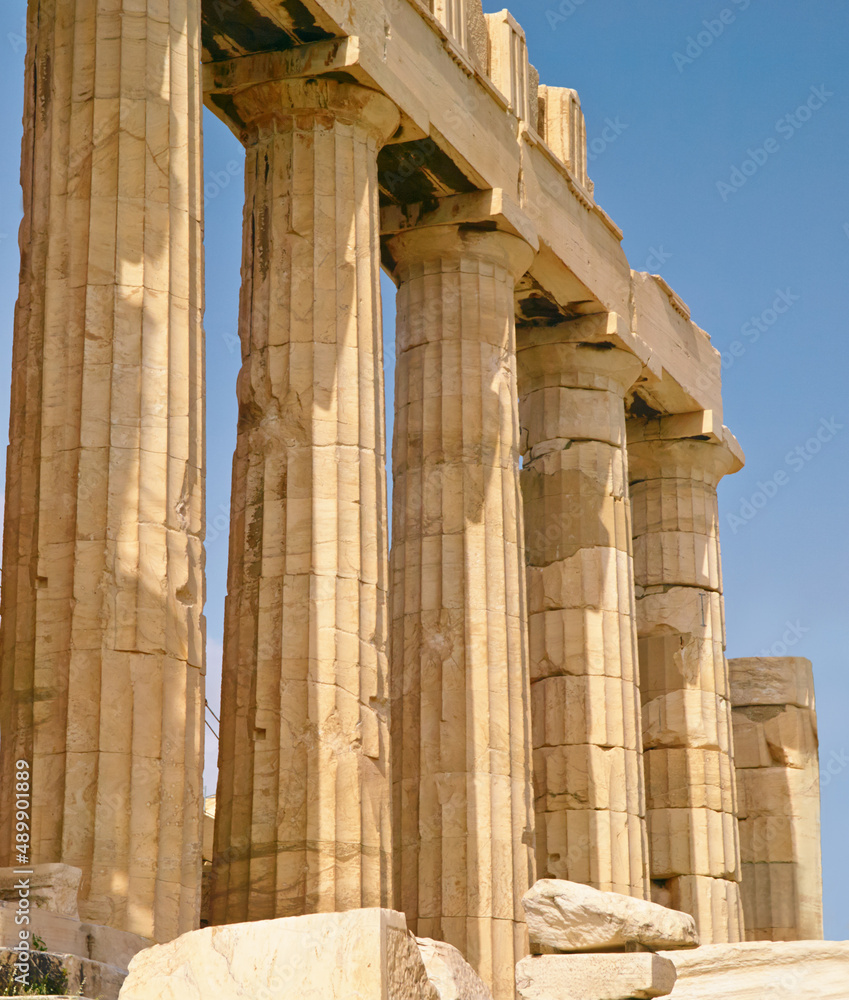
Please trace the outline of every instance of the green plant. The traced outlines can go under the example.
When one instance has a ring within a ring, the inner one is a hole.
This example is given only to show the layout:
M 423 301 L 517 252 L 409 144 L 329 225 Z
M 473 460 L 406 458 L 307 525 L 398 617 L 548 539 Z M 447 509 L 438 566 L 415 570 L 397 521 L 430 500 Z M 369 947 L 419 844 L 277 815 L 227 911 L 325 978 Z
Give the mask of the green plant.
M 40 996 L 67 993 L 68 975 L 55 957 L 41 951 L 35 951 L 30 953 L 30 968 L 29 983 L 25 985 L 16 981 L 16 969 L 14 964 L 8 964 L 0 968 L 0 996 Z

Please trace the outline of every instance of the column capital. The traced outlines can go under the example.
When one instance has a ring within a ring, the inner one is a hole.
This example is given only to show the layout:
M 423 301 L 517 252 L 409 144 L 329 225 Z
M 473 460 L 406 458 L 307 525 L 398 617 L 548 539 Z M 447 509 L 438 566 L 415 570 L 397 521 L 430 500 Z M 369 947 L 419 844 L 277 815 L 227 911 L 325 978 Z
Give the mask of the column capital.
M 516 354 L 520 381 L 524 394 L 551 387 L 578 388 L 611 392 L 624 399 L 625 393 L 638 380 L 643 368 L 642 362 L 634 354 L 608 343 L 583 343 L 567 342 L 551 338 L 549 330 L 534 328 L 534 334 L 539 329 L 540 338 L 533 337 L 533 343 L 527 338 Z
M 659 438 L 633 440 L 629 432 L 628 443 L 629 477 L 631 483 L 656 479 L 685 479 L 705 482 L 715 489 L 722 477 L 742 469 L 741 452 L 728 441 L 718 441 L 703 437 L 668 439 Z M 732 440 L 736 446 L 736 438 Z
M 230 99 L 235 113 L 241 121 L 240 140 L 247 146 L 256 144 L 263 136 L 292 129 L 325 118 L 328 123 L 346 123 L 364 129 L 381 146 L 394 134 L 400 124 L 400 112 L 393 102 L 380 92 L 352 82 L 343 82 L 325 77 L 270 80 L 244 87 L 231 95 Z
M 460 223 L 456 224 L 414 227 L 391 237 L 385 243 L 395 263 L 394 276 L 402 278 L 412 267 L 434 261 L 444 261 L 451 258 L 470 258 L 487 261 L 505 271 L 515 280 L 527 272 L 534 258 L 534 249 L 526 240 L 517 235 L 496 229 L 479 228 Z

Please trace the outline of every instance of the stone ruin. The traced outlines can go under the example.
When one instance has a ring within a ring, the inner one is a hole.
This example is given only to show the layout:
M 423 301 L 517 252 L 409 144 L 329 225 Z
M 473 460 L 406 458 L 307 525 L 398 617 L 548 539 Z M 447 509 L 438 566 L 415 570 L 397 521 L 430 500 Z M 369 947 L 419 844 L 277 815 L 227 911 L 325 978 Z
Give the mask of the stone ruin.
M 0 923 L 5 971 L 20 955 L 20 912 L 67 984 L 105 998 L 354 997 L 402 1000 L 611 1000 L 615 997 L 849 997 L 848 946 L 822 941 L 818 757 L 811 663 L 799 658 L 726 660 L 716 487 L 744 463 L 739 444 L 723 424 L 719 353 L 663 278 L 629 269 L 618 228 L 595 201 L 577 92 L 540 83 L 519 24 L 507 10 L 484 15 L 478 0 L 29 0 L 20 295 L 16 312 L 3 557 L 0 689 Z M 213 808 L 204 813 L 204 418 L 202 102 L 246 147 L 237 445 L 234 458 L 218 786 Z M 391 558 L 379 269 L 397 284 Z

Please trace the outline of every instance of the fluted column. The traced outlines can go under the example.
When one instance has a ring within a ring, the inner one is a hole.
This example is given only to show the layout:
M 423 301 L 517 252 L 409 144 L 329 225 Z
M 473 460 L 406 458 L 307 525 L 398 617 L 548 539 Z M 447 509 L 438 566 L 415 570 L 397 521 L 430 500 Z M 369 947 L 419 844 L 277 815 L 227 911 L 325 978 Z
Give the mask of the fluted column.
M 240 328 L 243 364 L 238 381 L 239 420 L 233 486 L 211 914 L 214 924 L 388 905 L 392 883 L 387 668 L 387 515 L 378 220 L 377 152 L 398 125 L 398 111 L 384 96 L 356 85 L 315 78 L 268 83 L 241 92 L 233 100 L 245 124 L 246 194 Z
M 635 420 L 629 429 L 629 455 L 634 523 L 635 565 L 651 878 L 655 900 L 694 914 L 703 943 L 741 940 L 740 855 L 727 662 L 724 653 L 724 626 L 716 487 L 722 476 L 740 466 L 737 457 L 726 445 L 698 439 L 663 439 L 663 422 Z
M 524 559 L 520 497 L 513 287 L 533 258 L 527 243 L 509 234 L 449 226 L 411 231 L 389 241 L 398 285 L 392 572 L 392 724 L 396 897 L 416 935 L 443 939 L 458 947 L 493 989 L 496 1000 L 514 997 L 514 965 L 528 948 L 520 898 L 534 880 Z
M 527 556 L 538 877 L 562 878 L 642 898 L 647 895 L 647 858 L 630 520 L 625 433 L 624 394 L 641 372 L 641 362 L 633 355 L 612 345 L 580 342 L 584 321 L 519 331 L 519 386 L 524 455 L 522 475 Z
M 79 906 L 81 919 L 164 940 L 198 926 L 204 683 L 203 623 L 202 204 L 198 2 L 173 0 L 163 21 L 160 3 L 29 0 L 24 121 L 20 292 L 15 319 L 2 585 L 0 865 L 15 864 L 15 761 L 26 760 L 32 775 L 31 863 L 66 863 L 83 869 Z

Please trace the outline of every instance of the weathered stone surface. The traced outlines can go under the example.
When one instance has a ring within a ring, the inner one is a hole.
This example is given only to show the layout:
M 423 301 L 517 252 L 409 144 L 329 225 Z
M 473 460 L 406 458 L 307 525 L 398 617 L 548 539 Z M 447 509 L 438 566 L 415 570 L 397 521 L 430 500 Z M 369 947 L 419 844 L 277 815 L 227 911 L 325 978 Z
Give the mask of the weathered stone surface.
M 492 992 L 465 960 L 458 950 L 446 942 L 418 937 L 417 942 L 429 981 L 435 987 L 439 1000 L 492 1000 Z
M 624 394 L 641 373 L 641 361 L 632 353 L 584 342 L 597 318 L 560 324 L 544 331 L 532 326 L 521 331 L 518 356 L 519 388 L 524 460 L 521 474 L 527 563 L 537 868 L 539 875 L 589 883 L 602 890 L 647 896 L 647 857 L 633 589 L 633 564 L 626 461 Z
M 30 907 L 73 919 L 78 919 L 78 896 L 82 870 L 69 865 L 57 864 L 43 864 L 31 866 L 32 874 L 23 875 L 28 884 L 28 896 Z M 20 898 L 20 889 L 17 887 L 23 877 L 12 868 L 1 868 L 0 873 L 0 901 L 15 902 Z
M 693 917 L 651 902 L 615 893 L 602 892 L 588 886 L 562 880 L 544 879 L 535 883 L 522 899 L 531 941 L 564 952 L 599 951 L 606 949 L 619 949 L 635 944 L 654 949 L 695 947 L 699 941 Z
M 199 10 L 196 0 L 81 5 L 46 0 L 29 6 L 23 150 L 20 295 L 15 315 L 0 628 L 0 866 L 15 863 L 17 761 L 27 761 L 32 861 L 68 864 L 82 871 L 78 912 L 83 920 L 164 941 L 196 925 L 200 879 L 200 811 L 204 690 L 203 554 L 204 386 L 201 112 Z
M 79 997 L 84 988 L 86 994 L 99 1000 L 117 1000 L 121 988 L 127 974 L 126 970 L 112 965 L 72 955 L 42 951 L 30 953 L 29 986 L 37 990 L 65 990 L 75 997 Z M 14 969 L 19 954 L 6 948 L 0 948 L 0 995 L 7 995 L 3 989 L 8 987 L 18 973 Z
M 387 242 L 399 288 L 397 310 L 392 573 L 392 709 L 393 807 L 396 898 L 416 935 L 446 940 L 458 948 L 499 1000 L 513 1000 L 515 962 L 528 951 L 521 896 L 533 878 L 533 829 L 524 554 L 518 462 L 519 448 L 515 355 L 514 284 L 533 258 L 531 248 L 515 235 L 451 225 L 404 232 Z
M 233 469 L 230 558 L 224 641 L 221 731 L 213 865 L 209 897 L 212 923 L 388 905 L 391 901 L 390 806 L 387 640 L 388 539 L 379 259 L 377 152 L 399 123 L 397 108 L 382 94 L 350 83 L 315 79 L 264 83 L 240 91 L 233 99 L 245 128 L 247 197 L 240 324 L 243 363 L 238 380 L 239 426 Z
M 375 908 L 211 927 L 184 935 L 171 942 L 140 953 L 133 961 L 119 1000 L 242 1000 L 248 997 L 266 1000 L 441 1000 L 434 986 L 430 983 L 415 940 L 407 930 L 403 915 L 389 910 Z
M 628 451 L 634 514 L 635 571 L 650 866 L 654 892 L 666 880 L 712 878 L 721 883 L 712 890 L 701 884 L 698 899 L 691 893 L 680 893 L 681 907 L 694 915 L 702 941 L 738 941 L 742 935 L 739 905 L 720 905 L 740 880 L 740 854 L 728 671 L 725 655 L 724 616 L 716 487 L 721 477 L 741 466 L 739 447 L 725 429 L 704 435 L 706 416 L 688 428 L 680 418 L 630 419 Z M 695 437 L 676 436 L 685 429 Z
M 672 992 L 676 977 L 674 964 L 666 958 L 646 953 L 631 954 L 549 955 L 526 957 L 518 963 L 516 973 L 517 995 L 523 1000 L 630 1000 L 666 996 Z
M 721 997 L 736 1000 L 772 1000 L 785 997 L 789 1000 L 845 1000 L 849 994 L 849 942 L 800 941 L 796 942 L 749 942 L 707 945 L 689 952 L 663 952 L 664 956 L 674 963 L 678 976 L 672 995 L 673 1000 L 716 1000 Z
M 737 707 L 751 705 L 792 705 L 807 709 L 815 709 L 815 701 L 812 665 L 809 659 L 801 657 L 745 657 L 729 660 L 732 703 Z
M 146 938 L 103 925 L 97 925 L 81 921 L 42 909 L 30 910 L 30 931 L 44 942 L 47 951 L 58 954 L 70 954 L 126 969 L 133 956 L 140 951 L 151 946 L 154 942 Z M 0 902 L 0 947 L 14 947 L 18 943 L 20 926 L 15 921 L 17 902 Z
M 747 941 L 816 940 L 823 936 L 818 743 L 811 663 L 806 658 L 739 658 L 730 661 L 736 772 L 739 794 L 738 809 L 742 867 L 742 897 Z
M 716 936 L 729 937 L 739 936 L 740 928 L 744 926 L 740 883 L 726 879 L 695 875 L 684 875 L 652 882 L 652 900 L 664 906 L 693 915 L 697 929 L 701 926 L 713 927 Z

